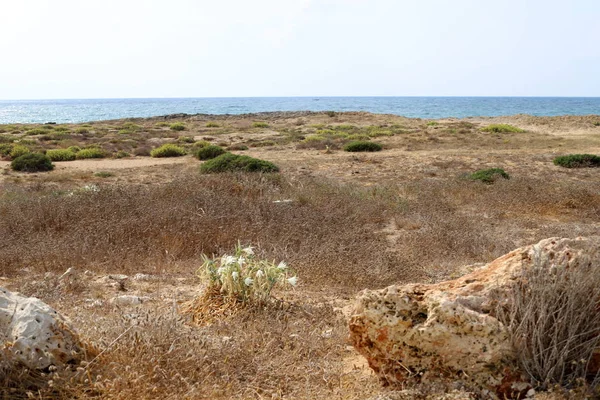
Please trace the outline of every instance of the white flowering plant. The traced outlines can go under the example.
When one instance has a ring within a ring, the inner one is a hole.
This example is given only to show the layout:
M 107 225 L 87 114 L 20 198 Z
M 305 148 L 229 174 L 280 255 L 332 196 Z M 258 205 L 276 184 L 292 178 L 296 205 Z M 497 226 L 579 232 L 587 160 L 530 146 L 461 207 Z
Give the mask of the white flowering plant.
M 221 257 L 212 259 L 203 255 L 203 263 L 198 272 L 199 277 L 207 282 L 212 289 L 218 289 L 223 296 L 244 302 L 254 301 L 259 302 L 267 302 L 270 298 L 272 289 L 277 285 L 288 286 L 296 286 L 299 280 L 284 261 L 278 263 L 260 259 L 255 255 L 253 247 L 244 247 L 238 243 L 233 255 L 225 255 Z

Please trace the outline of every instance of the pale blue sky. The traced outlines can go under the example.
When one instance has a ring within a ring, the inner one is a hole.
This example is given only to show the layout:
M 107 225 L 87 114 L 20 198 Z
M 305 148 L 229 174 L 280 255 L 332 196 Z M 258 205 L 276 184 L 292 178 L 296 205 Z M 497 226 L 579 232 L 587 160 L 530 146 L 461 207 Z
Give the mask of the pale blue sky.
M 84 0 L 1 0 L 0 8 L 0 99 L 160 97 L 327 96 L 600 96 L 600 1 L 596 0 L 447 0 Z

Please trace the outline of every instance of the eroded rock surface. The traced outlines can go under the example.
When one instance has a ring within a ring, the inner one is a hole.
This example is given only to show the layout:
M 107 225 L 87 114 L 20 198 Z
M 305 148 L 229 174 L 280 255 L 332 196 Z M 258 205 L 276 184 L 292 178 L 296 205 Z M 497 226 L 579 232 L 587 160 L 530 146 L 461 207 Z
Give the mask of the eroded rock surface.
M 565 239 L 553 238 L 544 240 L 534 245 L 518 249 L 461 278 L 436 284 L 411 284 L 399 286 L 391 286 L 381 290 L 366 290 L 359 295 L 349 320 L 350 338 L 356 349 L 367 358 L 370 366 L 384 382 L 394 384 L 402 383 L 408 379 L 415 379 L 422 382 L 440 379 L 462 380 L 466 386 L 482 388 L 487 397 L 513 396 L 517 393 L 525 393 L 530 389 L 514 366 L 514 356 L 506 329 L 502 323 L 490 314 L 496 306 L 496 300 L 508 295 L 524 268 L 529 268 L 536 260 L 551 269 L 554 264 L 569 266 L 574 265 L 582 258 L 600 261 L 600 237 L 589 238 Z
M 67 320 L 48 305 L 36 298 L 28 297 L 0 288 L 0 338 L 2 342 L 2 356 L 5 361 L 21 364 L 33 369 L 44 369 L 51 365 L 58 365 L 82 360 L 87 350 Z

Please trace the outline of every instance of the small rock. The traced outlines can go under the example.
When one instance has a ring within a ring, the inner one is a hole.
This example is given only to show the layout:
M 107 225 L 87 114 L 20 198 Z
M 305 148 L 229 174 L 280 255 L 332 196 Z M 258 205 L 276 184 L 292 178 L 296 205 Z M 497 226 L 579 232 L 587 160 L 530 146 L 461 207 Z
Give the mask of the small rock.
M 110 274 L 112 275 L 108 275 L 108 278 L 112 280 L 119 281 L 123 281 L 128 279 L 129 278 L 127 275 L 119 274 Z
M 140 281 L 148 281 L 156 279 L 156 277 L 152 275 L 140 273 L 137 273 L 133 278 L 133 280 Z
M 145 296 L 139 297 L 141 296 L 129 295 L 120 295 L 122 296 L 117 296 L 110 299 L 110 303 L 114 305 L 123 305 L 121 306 L 130 305 L 138 305 L 150 300 L 150 297 Z

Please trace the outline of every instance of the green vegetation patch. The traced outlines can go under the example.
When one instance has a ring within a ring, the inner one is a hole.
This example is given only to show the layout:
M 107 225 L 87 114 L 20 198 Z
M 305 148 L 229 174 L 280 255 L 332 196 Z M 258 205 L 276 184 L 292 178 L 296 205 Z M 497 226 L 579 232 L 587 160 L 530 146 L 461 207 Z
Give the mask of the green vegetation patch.
M 11 159 L 15 159 L 23 155 L 30 153 L 30 149 L 28 147 L 21 145 L 14 145 L 10 151 L 10 155 Z
M 201 165 L 200 170 L 203 173 L 241 172 L 263 172 L 267 173 L 272 172 L 278 172 L 279 168 L 274 164 L 268 161 L 258 159 L 243 155 L 238 155 L 231 153 L 226 153 L 207 161 Z
M 260 121 L 256 122 L 253 122 L 252 127 L 257 128 L 269 128 L 269 124 L 265 122 L 261 122 Z
M 150 153 L 151 157 L 159 158 L 164 157 L 178 157 L 186 155 L 186 151 L 184 148 L 171 143 L 168 143 L 154 149 Z
M 522 129 L 508 124 L 491 124 L 481 129 L 482 132 L 499 133 L 519 133 L 526 132 Z
M 45 155 L 49 157 L 51 161 L 72 161 L 76 159 L 76 153 L 67 149 L 54 149 L 50 150 L 47 150 Z
M 182 123 L 181 122 L 177 122 L 170 125 L 169 128 L 174 131 L 182 131 L 186 130 L 186 126 Z
M 205 126 L 208 128 L 217 128 L 221 126 L 218 123 L 214 122 L 208 122 Z
M 79 159 L 92 159 L 105 158 L 107 153 L 103 150 L 99 148 L 91 147 L 93 148 L 89 148 L 83 149 L 76 153 L 76 158 Z
M 48 133 L 48 131 L 47 129 L 39 128 L 32 128 L 34 129 L 30 129 L 25 132 L 26 135 L 43 135 Z
M 94 174 L 94 176 L 102 178 L 106 178 L 113 177 L 115 174 L 111 172 L 103 171 L 99 171 Z
M 20 156 L 14 159 L 11 164 L 11 168 L 16 171 L 29 172 L 38 172 L 51 171 L 54 167 L 50 158 L 43 154 L 39 153 L 29 153 Z
M 583 168 L 600 167 L 600 156 L 589 154 L 572 154 L 568 155 L 556 157 L 553 161 L 554 164 L 562 167 L 569 168 Z
M 222 147 L 215 145 L 207 145 L 209 146 L 202 147 L 197 150 L 194 155 L 200 160 L 207 160 L 212 159 L 226 153 L 226 151 Z
M 344 146 L 344 151 L 351 152 L 376 152 L 382 150 L 382 146 L 377 143 L 369 141 L 355 141 L 349 143 Z
M 510 179 L 510 175 L 503 170 L 504 169 L 498 168 L 493 168 L 489 169 L 479 170 L 468 176 L 472 180 L 478 180 L 487 184 L 492 184 L 497 180 L 501 178 L 506 179 Z

